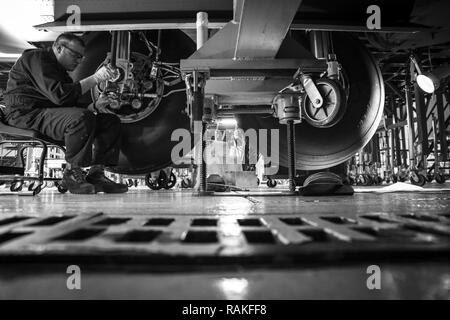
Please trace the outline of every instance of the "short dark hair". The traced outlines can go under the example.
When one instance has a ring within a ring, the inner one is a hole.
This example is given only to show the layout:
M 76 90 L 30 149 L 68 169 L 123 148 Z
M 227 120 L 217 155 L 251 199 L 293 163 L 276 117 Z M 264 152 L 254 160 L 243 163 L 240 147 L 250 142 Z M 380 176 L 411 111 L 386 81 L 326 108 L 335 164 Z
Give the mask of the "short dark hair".
M 68 44 L 68 43 L 73 41 L 76 42 L 83 47 L 85 47 L 85 43 L 82 39 L 82 38 L 72 33 L 67 32 L 59 35 L 54 42 L 54 45 L 64 44 Z

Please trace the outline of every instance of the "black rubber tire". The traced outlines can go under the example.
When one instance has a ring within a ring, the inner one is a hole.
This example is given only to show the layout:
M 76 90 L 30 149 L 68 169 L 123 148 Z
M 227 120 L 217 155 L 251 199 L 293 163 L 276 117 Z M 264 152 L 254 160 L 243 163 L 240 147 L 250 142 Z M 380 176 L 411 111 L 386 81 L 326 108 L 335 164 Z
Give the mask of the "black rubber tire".
M 383 179 L 379 176 L 375 176 L 374 179 L 374 183 L 377 185 L 381 185 L 383 181 Z
M 333 111 L 326 120 L 317 121 L 308 116 L 307 110 L 311 110 L 312 106 L 308 107 L 311 103 L 309 97 L 305 94 L 305 98 L 302 102 L 302 114 L 307 123 L 314 127 L 321 128 L 328 128 L 333 126 L 339 122 L 342 118 L 345 113 L 346 108 L 345 93 L 339 83 L 338 83 L 330 79 L 324 78 L 316 81 L 316 85 L 320 93 L 323 95 L 324 88 L 332 88 L 333 92 L 335 93 L 338 106 Z M 327 100 L 322 103 L 326 104 Z
M 418 179 L 414 179 L 413 177 L 410 178 L 410 182 L 414 185 L 420 186 L 424 186 L 426 182 L 426 177 L 422 174 L 416 174 L 417 178 Z
M 175 185 L 177 181 L 177 179 L 174 173 L 172 171 L 169 178 L 166 182 L 164 186 L 164 188 L 168 190 L 169 189 L 173 188 Z
M 181 182 L 181 187 L 184 188 L 190 188 L 192 187 L 192 183 L 191 179 L 187 178 L 184 178 Z
M 349 80 L 350 88 L 346 111 L 340 122 L 330 128 L 315 128 L 305 122 L 296 126 L 295 140 L 296 144 L 296 169 L 301 170 L 318 170 L 335 166 L 349 159 L 366 145 L 375 133 L 383 114 L 385 98 L 383 78 L 380 70 L 374 59 L 362 44 L 350 34 L 342 32 L 332 32 L 335 53 Z M 281 125 L 277 119 L 271 117 L 254 115 L 241 115 L 238 120 L 241 127 L 245 130 L 252 128 L 257 129 L 264 128 L 269 130 L 268 134 L 270 135 L 270 129 L 278 129 L 280 137 L 279 150 L 279 156 L 280 166 L 287 167 L 288 160 L 287 155 L 286 125 Z M 293 58 L 288 56 L 279 56 L 279 58 Z
M 366 186 L 368 185 L 367 176 L 365 174 L 361 174 L 357 176 L 357 180 L 356 183 L 358 185 Z
M 59 193 L 63 194 L 67 192 L 69 190 L 63 185 L 62 181 L 55 181 L 54 184 L 57 189 Z
M 43 188 L 42 189 L 42 184 L 38 184 L 32 191 L 33 191 L 33 196 L 35 196 L 39 194 L 41 192 Z
M 160 187 L 160 189 L 165 188 L 166 185 L 168 181 L 168 178 L 164 170 L 160 170 L 160 173 L 158 178 L 157 179 L 158 184 Z
M 277 185 L 277 181 L 273 179 L 268 179 L 266 183 L 269 188 L 275 188 Z
M 177 129 L 189 129 L 189 117 L 183 113 L 186 106 L 186 92 L 177 92 L 163 99 L 156 110 L 146 118 L 134 123 L 122 123 L 122 143 L 118 166 L 108 169 L 114 173 L 129 174 L 144 174 L 166 168 L 172 164 L 171 151 L 178 141 L 171 141 L 172 132 Z M 103 62 L 110 47 L 111 37 L 109 32 L 91 32 L 82 37 L 86 43 L 86 57 L 73 74 L 74 81 L 82 79 L 94 73 L 98 66 Z M 161 61 L 179 63 L 180 59 L 188 58 L 196 49 L 195 44 L 185 33 L 179 30 L 162 30 L 161 53 Z M 136 40 L 137 35 L 133 35 L 131 51 L 145 53 L 149 52 L 143 43 Z M 147 35 L 150 41 L 156 43 L 157 37 L 157 31 L 150 31 Z M 90 92 L 83 96 L 83 101 L 87 106 L 91 101 Z M 185 87 L 184 83 L 181 83 L 171 89 L 181 89 Z M 194 145 L 192 140 L 190 145 Z
M 434 178 L 435 178 L 436 182 L 439 184 L 444 184 L 446 182 L 446 178 L 445 175 L 444 175 L 440 173 L 436 174 Z
M 32 182 L 28 185 L 28 191 L 33 191 L 33 189 L 34 189 L 36 184 L 35 183 L 34 181 Z
M 160 190 L 162 187 L 158 182 L 159 179 L 153 179 L 151 176 L 151 174 L 147 174 L 145 177 L 145 182 L 147 187 L 148 187 L 152 190 Z
M 24 183 L 24 181 L 22 180 L 16 180 L 11 183 L 10 190 L 12 192 L 18 192 L 22 190 Z
M 61 185 L 60 184 L 57 188 L 58 192 L 62 194 L 64 194 L 69 190 Z

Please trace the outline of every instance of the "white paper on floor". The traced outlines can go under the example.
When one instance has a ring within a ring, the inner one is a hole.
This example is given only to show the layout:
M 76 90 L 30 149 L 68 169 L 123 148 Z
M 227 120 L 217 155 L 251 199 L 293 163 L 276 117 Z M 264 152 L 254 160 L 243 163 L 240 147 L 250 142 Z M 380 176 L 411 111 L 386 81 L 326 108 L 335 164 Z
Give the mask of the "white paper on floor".
M 398 182 L 391 185 L 384 187 L 370 187 L 358 188 L 356 187 L 354 188 L 355 192 L 375 192 L 379 193 L 400 192 L 438 192 L 443 191 L 446 189 L 436 188 L 425 188 L 407 183 L 399 182 Z

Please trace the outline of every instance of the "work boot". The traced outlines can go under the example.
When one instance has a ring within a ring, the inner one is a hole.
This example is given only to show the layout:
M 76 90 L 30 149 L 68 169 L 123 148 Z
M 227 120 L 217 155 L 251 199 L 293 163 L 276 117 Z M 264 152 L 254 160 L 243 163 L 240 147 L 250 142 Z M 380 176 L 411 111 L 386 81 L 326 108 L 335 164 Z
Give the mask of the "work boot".
M 65 169 L 63 175 L 62 181 L 62 185 L 70 191 L 70 193 L 77 194 L 94 194 L 96 193 L 94 185 L 86 181 L 85 174 L 81 168 L 75 168 L 71 169 Z
M 97 172 L 90 173 L 86 176 L 86 180 L 90 183 L 95 186 L 95 188 L 96 192 L 113 193 L 124 193 L 128 191 L 128 187 L 126 185 L 118 183 L 115 182 L 106 177 L 102 171 L 95 171 Z

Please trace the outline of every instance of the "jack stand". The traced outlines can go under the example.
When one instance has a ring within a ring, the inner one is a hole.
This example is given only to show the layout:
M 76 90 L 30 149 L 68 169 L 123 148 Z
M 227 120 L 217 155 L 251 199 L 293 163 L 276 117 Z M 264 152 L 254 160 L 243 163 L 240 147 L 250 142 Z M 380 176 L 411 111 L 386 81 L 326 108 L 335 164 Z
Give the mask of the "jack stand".
M 295 128 L 294 121 L 292 120 L 287 120 L 287 128 L 288 150 L 288 169 L 289 193 L 292 194 L 296 194 L 295 173 L 296 172 L 295 167 Z
M 199 189 L 196 195 L 203 196 L 208 195 L 212 195 L 215 193 L 207 191 L 207 185 L 206 181 L 207 177 L 207 169 L 206 164 L 203 157 L 206 146 L 206 141 L 204 140 L 206 128 L 205 124 L 203 120 L 205 94 L 204 93 L 204 89 L 205 81 L 204 76 L 200 75 L 196 70 L 192 73 L 193 79 L 192 109 L 192 117 L 194 128 L 196 123 L 200 123 L 200 150 L 195 150 L 195 159 L 198 166 L 200 183 Z
M 295 166 L 296 164 L 295 141 L 295 124 L 301 122 L 301 111 L 299 107 L 299 96 L 295 94 L 281 94 L 276 96 L 274 100 L 274 104 L 276 108 L 276 116 L 278 117 L 281 124 L 286 124 L 287 128 L 288 150 L 288 172 L 289 190 L 286 195 L 297 195 L 296 189 L 295 178 L 296 170 Z

